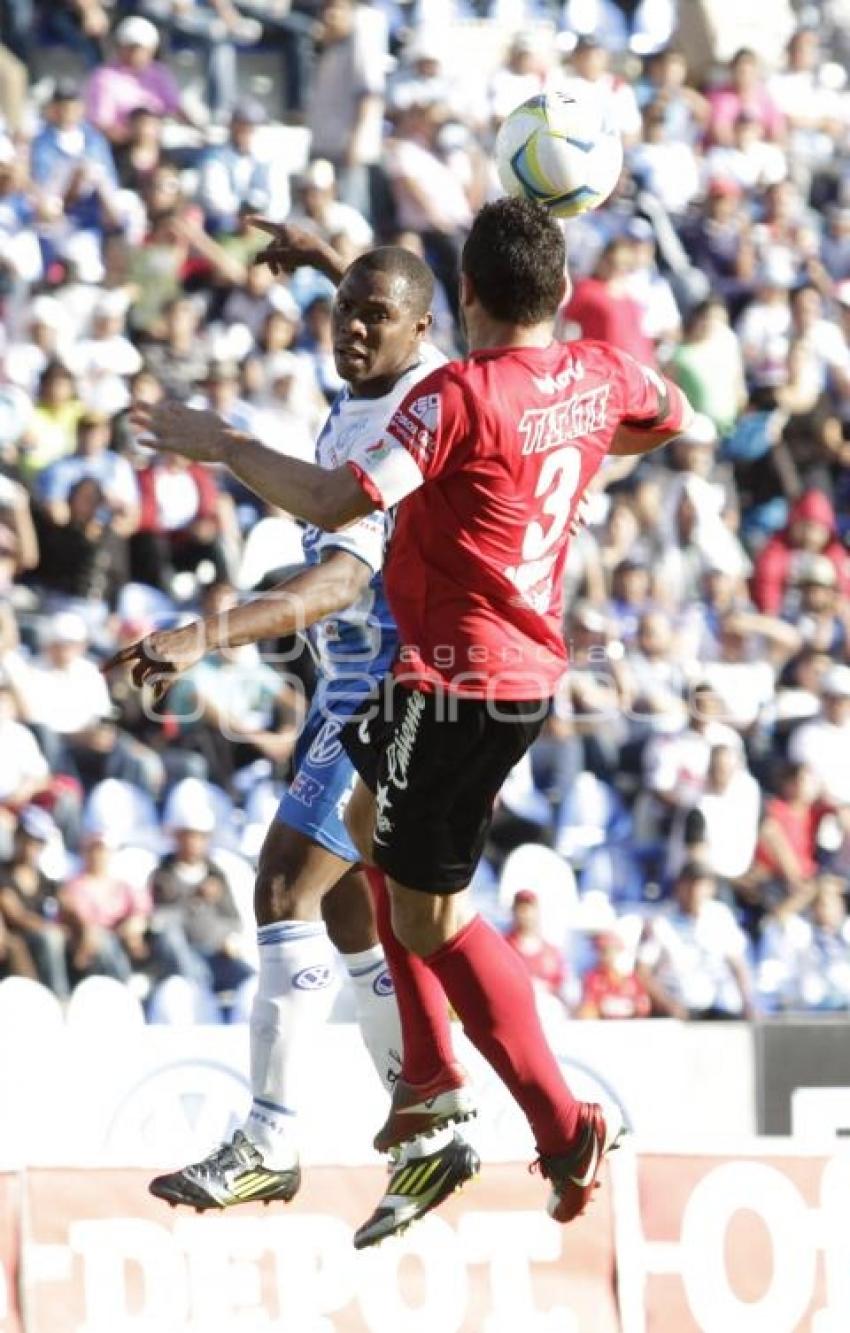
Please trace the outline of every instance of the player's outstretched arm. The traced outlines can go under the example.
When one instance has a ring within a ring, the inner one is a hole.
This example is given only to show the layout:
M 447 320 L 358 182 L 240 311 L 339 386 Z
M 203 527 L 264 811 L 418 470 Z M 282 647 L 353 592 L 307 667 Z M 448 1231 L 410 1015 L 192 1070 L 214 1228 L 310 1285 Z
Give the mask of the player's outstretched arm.
M 368 585 L 373 573 L 364 561 L 344 551 L 332 551 L 320 564 L 301 571 L 261 596 L 223 613 L 200 619 L 175 629 L 157 631 L 122 649 L 103 664 L 102 671 L 107 674 L 122 667 L 129 671 L 136 686 L 153 685 L 155 703 L 159 702 L 178 676 L 193 666 L 207 654 L 226 647 L 234 648 L 264 640 L 292 635 L 353 604 Z
M 253 263 L 267 265 L 275 277 L 293 272 L 300 267 L 311 267 L 326 276 L 334 285 L 338 285 L 346 270 L 346 266 L 334 248 L 320 237 L 304 228 L 288 223 L 278 223 L 259 216 L 252 216 L 247 219 L 249 225 L 265 233 L 273 239 L 256 256 Z
M 233 430 L 212 411 L 193 409 L 177 402 L 167 402 L 151 407 L 137 407 L 131 413 L 131 421 L 147 445 L 161 452 L 174 453 L 198 462 L 224 465 L 263 500 L 325 531 L 335 531 L 373 511 L 376 507 L 348 466 L 327 469 L 279 454 L 250 436 Z

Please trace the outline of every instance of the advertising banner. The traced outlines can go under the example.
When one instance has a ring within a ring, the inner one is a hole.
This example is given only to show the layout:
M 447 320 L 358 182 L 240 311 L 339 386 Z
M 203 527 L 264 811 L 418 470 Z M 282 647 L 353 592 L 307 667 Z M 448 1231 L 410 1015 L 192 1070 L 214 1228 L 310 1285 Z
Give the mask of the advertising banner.
M 351 1246 L 352 1231 L 369 1215 L 387 1180 L 381 1168 L 311 1168 L 293 1205 L 249 1206 L 215 1216 L 171 1209 L 147 1194 L 148 1173 L 141 1171 L 38 1170 L 27 1173 L 28 1221 L 25 1273 L 28 1333 L 519 1333 L 621 1333 L 614 1288 L 615 1264 L 610 1189 L 604 1189 L 589 1216 L 564 1229 L 545 1216 L 546 1183 L 518 1165 L 485 1166 L 480 1180 L 398 1241 L 358 1254 Z
M 641 1236 L 618 1250 L 622 1281 L 628 1282 L 633 1304 L 627 1318 L 624 1304 L 624 1333 L 805 1333 L 845 1333 L 850 1327 L 850 1155 L 798 1155 L 787 1141 L 773 1149 L 761 1142 L 739 1156 L 640 1154 L 636 1165 L 639 1218 Z M 623 1175 L 617 1177 L 617 1208 L 622 1204 Z
M 21 1333 L 20 1312 L 18 1302 L 18 1279 L 20 1236 L 20 1177 L 16 1174 L 0 1172 L 0 1333 Z

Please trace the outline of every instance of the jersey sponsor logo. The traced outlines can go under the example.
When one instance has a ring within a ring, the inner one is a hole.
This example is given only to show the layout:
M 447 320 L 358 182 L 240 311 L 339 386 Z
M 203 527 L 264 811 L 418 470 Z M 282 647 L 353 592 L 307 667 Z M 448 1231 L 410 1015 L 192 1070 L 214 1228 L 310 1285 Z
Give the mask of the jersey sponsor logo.
M 387 427 L 387 434 L 400 444 L 418 461 L 432 452 L 435 441 L 435 432 L 416 421 L 399 409 L 393 416 Z
M 331 718 L 326 721 L 319 730 L 310 746 L 306 757 L 308 762 L 317 767 L 327 766 L 334 763 L 339 757 L 343 749 L 339 736 L 342 724 L 338 720 Z
M 331 984 L 331 969 L 326 965 L 315 965 L 303 969 L 294 975 L 292 979 L 292 984 L 294 988 L 305 991 L 315 991 L 326 988 Z
M 506 569 L 506 574 L 517 589 L 523 602 L 539 614 L 545 614 L 551 605 L 553 588 L 552 575 L 556 556 L 554 554 L 537 560 Z
M 578 360 L 573 366 L 567 367 L 555 375 L 548 374 L 542 377 L 533 377 L 532 381 L 538 392 L 551 396 L 565 388 L 570 384 L 583 380 L 585 372 L 583 364 Z
M 295 777 L 287 793 L 291 798 L 308 808 L 312 808 L 315 803 L 321 796 L 325 789 L 324 784 L 319 782 L 314 778 L 303 772 L 299 772 Z
M 610 395 L 610 385 L 605 384 L 546 408 L 533 408 L 525 410 L 517 428 L 522 438 L 522 456 L 547 452 L 575 439 L 593 434 L 605 428 L 607 417 L 607 406 Z

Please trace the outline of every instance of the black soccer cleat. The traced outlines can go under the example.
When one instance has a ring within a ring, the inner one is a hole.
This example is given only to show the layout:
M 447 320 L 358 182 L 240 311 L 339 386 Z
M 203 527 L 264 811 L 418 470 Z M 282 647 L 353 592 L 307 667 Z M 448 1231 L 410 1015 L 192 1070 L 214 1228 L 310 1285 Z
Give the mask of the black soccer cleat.
M 298 1164 L 281 1172 L 265 1167 L 261 1151 L 240 1131 L 236 1131 L 231 1141 L 224 1144 L 199 1162 L 176 1172 L 156 1177 L 149 1185 L 150 1193 L 174 1206 L 185 1205 L 200 1212 L 211 1209 L 222 1209 L 250 1202 L 290 1202 L 298 1191 L 302 1179 Z
M 400 1235 L 414 1222 L 418 1220 L 472 1180 L 479 1172 L 480 1160 L 474 1149 L 456 1133 L 451 1142 L 437 1152 L 400 1164 L 393 1169 L 387 1188 L 372 1215 L 356 1232 L 353 1243 L 356 1249 L 363 1249 L 381 1242 L 394 1235 Z

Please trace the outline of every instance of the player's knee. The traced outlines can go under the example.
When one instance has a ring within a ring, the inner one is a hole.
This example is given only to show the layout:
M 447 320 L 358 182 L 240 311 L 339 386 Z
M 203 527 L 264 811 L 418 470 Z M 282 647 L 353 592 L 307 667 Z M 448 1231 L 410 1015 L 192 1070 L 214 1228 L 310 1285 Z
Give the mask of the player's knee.
M 374 947 L 378 943 L 370 892 L 361 875 L 353 873 L 346 876 L 326 894 L 322 901 L 321 910 L 329 936 L 335 948 L 343 954 L 358 953 Z
M 426 957 L 436 951 L 445 942 L 443 924 L 438 914 L 433 910 L 432 899 L 427 894 L 415 895 L 407 891 L 402 897 L 394 893 L 392 901 L 392 926 L 397 939 L 409 952 L 421 957 Z
M 365 864 L 373 865 L 374 798 L 364 784 L 358 782 L 345 810 L 345 824 L 350 837 L 361 859 Z

